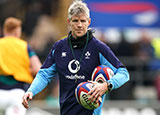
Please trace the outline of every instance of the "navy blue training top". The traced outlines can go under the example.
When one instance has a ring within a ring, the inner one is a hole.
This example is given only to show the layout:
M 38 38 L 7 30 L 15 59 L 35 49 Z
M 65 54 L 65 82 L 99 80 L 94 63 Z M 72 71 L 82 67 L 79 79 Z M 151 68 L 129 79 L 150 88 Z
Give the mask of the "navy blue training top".
M 68 41 L 68 37 L 61 40 L 60 40 L 54 44 L 52 49 L 49 54 L 40 70 L 36 76 L 28 91 L 30 91 L 35 95 L 45 88 L 55 75 L 56 75 L 57 72 L 59 76 L 60 88 L 60 111 L 61 115 L 101 115 L 101 109 L 103 105 L 103 103 L 101 106 L 94 110 L 88 110 L 81 106 L 77 101 L 75 95 L 75 89 L 79 83 L 89 80 L 91 80 L 91 76 L 94 69 L 96 67 L 100 65 L 105 65 L 109 67 L 113 70 L 115 75 L 108 82 L 112 83 L 113 85 L 113 89 L 119 88 L 121 86 L 129 80 L 129 74 L 127 70 L 114 54 L 108 46 L 99 40 L 94 37 L 90 39 L 86 48 L 84 52 L 84 48 L 85 47 L 72 49 L 74 50 L 75 58 L 74 57 L 69 44 Z M 80 58 L 82 54 L 83 51 L 84 53 L 83 58 L 82 57 L 82 62 L 80 64 Z M 104 99 L 103 97 L 103 101 L 104 103 Z

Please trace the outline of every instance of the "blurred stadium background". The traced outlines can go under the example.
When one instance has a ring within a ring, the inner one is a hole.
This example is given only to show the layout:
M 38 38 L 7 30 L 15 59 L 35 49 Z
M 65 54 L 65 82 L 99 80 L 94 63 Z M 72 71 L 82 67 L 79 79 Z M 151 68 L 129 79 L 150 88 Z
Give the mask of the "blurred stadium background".
M 131 79 L 128 83 L 119 89 L 114 91 L 106 97 L 106 100 L 103 109 L 102 115 L 160 115 L 160 105 L 159 101 L 160 97 L 160 28 L 160 0 L 84 0 L 88 5 L 91 11 L 91 18 L 92 22 L 90 27 L 95 29 L 95 35 L 101 40 L 110 46 L 111 48 L 124 64 L 125 64 L 129 71 Z M 0 34 L 2 37 L 2 29 L 4 20 L 6 17 L 13 16 L 22 19 L 23 23 L 23 34 L 22 38 L 26 40 L 36 52 L 40 58 L 42 63 L 47 55 L 53 43 L 62 37 L 67 35 L 68 29 L 66 18 L 67 18 L 67 10 L 70 4 L 74 0 L 0 0 Z M 36 96 L 31 103 L 31 107 L 28 111 L 28 115 L 59 115 L 58 94 L 58 80 L 56 77 L 52 82 L 46 89 Z

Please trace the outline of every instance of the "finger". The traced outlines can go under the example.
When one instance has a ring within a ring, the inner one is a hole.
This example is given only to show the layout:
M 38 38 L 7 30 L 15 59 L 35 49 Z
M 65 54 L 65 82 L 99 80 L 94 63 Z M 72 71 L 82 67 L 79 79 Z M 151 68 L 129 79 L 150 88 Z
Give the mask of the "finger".
M 97 103 L 100 96 L 98 92 L 95 96 L 95 99 L 96 103 Z
M 88 100 L 91 100 L 93 103 L 96 99 L 96 95 L 98 94 L 98 91 L 94 90 L 94 92 L 91 92 L 93 93 L 89 96 Z
M 95 91 L 91 96 L 90 98 L 92 102 L 96 101 L 98 94 L 99 96 L 98 91 Z
M 92 95 L 93 91 L 94 93 L 95 88 L 92 88 L 88 93 L 88 95 Z
M 98 96 L 96 102 L 97 104 L 99 102 L 100 96 Z
M 24 105 L 24 106 L 27 110 L 29 107 L 29 105 Z
M 29 100 L 32 100 L 32 95 L 30 94 L 29 96 Z
M 29 105 L 23 102 L 22 103 L 22 104 L 26 109 L 29 108 Z
M 87 94 L 89 98 L 87 99 L 90 100 L 94 97 L 92 95 L 94 91 L 94 89 L 92 89 L 87 93 L 89 94 Z
M 28 96 L 26 95 L 24 95 L 23 99 L 23 103 L 27 105 L 28 103 L 28 98 L 27 100 Z
M 88 92 L 88 95 L 93 95 L 93 94 L 96 90 L 95 84 L 92 89 Z
M 28 108 L 29 107 L 28 102 L 27 104 L 24 100 L 22 103 L 22 105 L 26 108 Z

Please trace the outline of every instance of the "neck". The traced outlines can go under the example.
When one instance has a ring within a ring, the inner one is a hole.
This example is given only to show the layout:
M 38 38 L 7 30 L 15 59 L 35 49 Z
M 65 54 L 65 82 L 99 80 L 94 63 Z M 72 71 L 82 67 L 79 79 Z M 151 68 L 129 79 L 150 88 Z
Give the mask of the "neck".
M 75 39 L 81 38 L 85 36 L 87 32 L 85 34 L 81 36 L 77 36 L 73 35 L 73 34 L 72 32 L 72 37 Z
M 72 33 L 72 37 L 75 39 L 78 39 L 78 37 L 73 35 Z
M 18 38 L 20 37 L 18 35 L 13 33 L 14 34 L 7 34 L 9 33 L 3 35 L 6 37 L 8 36 L 12 36 Z

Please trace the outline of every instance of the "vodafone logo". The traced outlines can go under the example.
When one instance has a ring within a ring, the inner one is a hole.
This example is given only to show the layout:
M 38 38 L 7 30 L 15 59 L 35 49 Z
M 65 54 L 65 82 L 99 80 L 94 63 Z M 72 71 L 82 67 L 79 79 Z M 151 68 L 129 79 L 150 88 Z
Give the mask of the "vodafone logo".
M 76 73 L 80 70 L 80 64 L 78 60 L 73 59 L 73 60 L 70 61 L 68 65 L 68 68 L 70 72 L 75 74 Z

